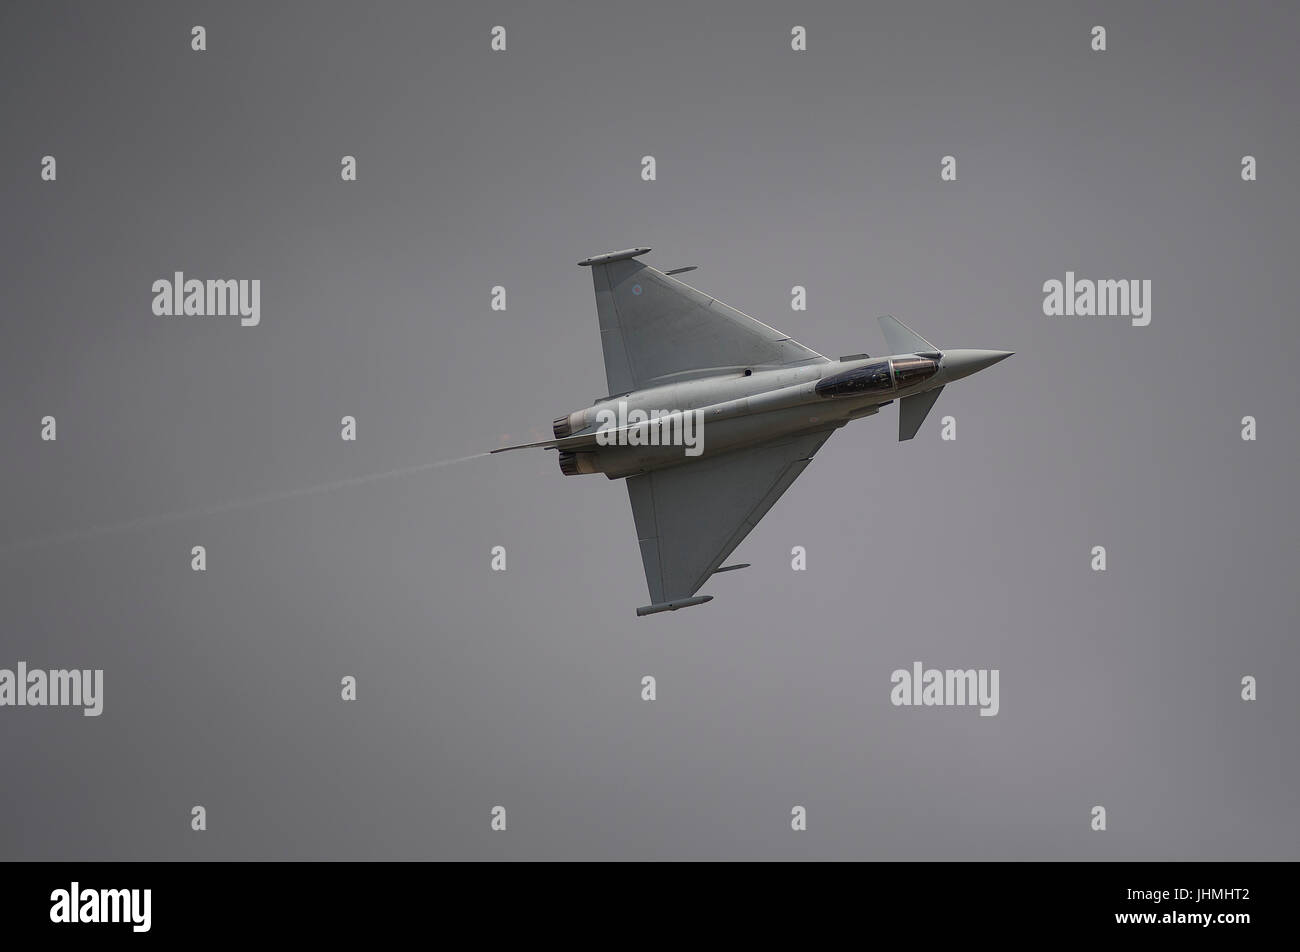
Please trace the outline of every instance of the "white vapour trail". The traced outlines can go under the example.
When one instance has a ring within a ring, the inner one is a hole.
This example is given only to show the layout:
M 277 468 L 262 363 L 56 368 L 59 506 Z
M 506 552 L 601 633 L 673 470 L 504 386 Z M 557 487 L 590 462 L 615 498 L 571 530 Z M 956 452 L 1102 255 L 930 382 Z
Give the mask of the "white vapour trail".
M 128 521 L 66 532 L 39 538 L 0 545 L 0 555 L 22 550 L 89 538 L 114 532 L 146 528 L 186 519 L 215 515 L 225 512 L 348 487 L 380 480 L 400 477 L 472 460 L 490 455 L 485 452 L 458 458 L 414 465 L 379 473 L 370 474 L 239 500 L 231 501 L 203 508 L 142 517 Z

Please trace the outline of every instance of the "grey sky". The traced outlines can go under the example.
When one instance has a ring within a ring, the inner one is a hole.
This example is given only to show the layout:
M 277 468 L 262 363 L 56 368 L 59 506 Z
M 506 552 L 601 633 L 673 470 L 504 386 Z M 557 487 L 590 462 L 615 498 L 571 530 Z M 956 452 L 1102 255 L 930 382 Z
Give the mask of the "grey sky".
M 354 479 L 547 435 L 551 419 L 605 394 L 587 255 L 645 244 L 654 267 L 699 266 L 690 283 L 828 355 L 881 351 L 876 315 L 892 313 L 939 346 L 1014 349 L 1016 357 L 945 391 L 916 440 L 898 445 L 894 407 L 840 431 L 736 554 L 753 568 L 717 577 L 702 608 L 637 619 L 646 591 L 625 487 L 597 476 L 563 478 L 551 453 L 522 452 L 0 555 L 0 665 L 104 668 L 104 713 L 0 708 L 0 858 L 446 858 L 1295 859 L 1300 845 L 1297 556 L 1296 220 L 1296 11 L 1269 4 L 850 4 L 385 4 L 7 4 L 0 16 L 4 321 L 0 544 Z M 892 707 L 889 673 L 917 662 L 1001 670 L 1001 710 Z M 1041 286 L 1066 274 L 1152 280 L 1152 322 L 1043 316 Z M 261 320 L 154 317 L 150 285 L 179 269 L 194 277 L 261 279 Z M 1089 52 L 1092 24 L 1108 26 L 1108 52 Z M 358 157 L 358 182 L 338 180 L 342 155 Z M 1259 182 L 1240 181 L 1240 158 L 1258 156 Z M 488 51 L 495 23 L 508 27 L 508 52 Z M 789 50 L 793 24 L 809 28 L 808 52 Z M 792 805 L 809 808 L 807 833 L 789 830 Z M 1240 700 L 1241 676 L 1259 677 L 1259 701 Z M 208 51 L 188 48 L 194 22 L 208 27 Z M 208 808 L 208 832 L 190 832 L 192 805 Z M 508 832 L 488 829 L 493 805 L 508 807 Z M 58 181 L 39 181 L 42 155 L 57 156 Z M 357 676 L 358 701 L 340 701 L 339 678 Z M 957 156 L 957 182 L 938 181 L 943 155 Z M 507 547 L 508 571 L 489 571 L 491 546 Z M 343 414 L 358 418 L 357 442 L 338 439 Z M 194 544 L 208 547 L 208 572 L 189 570 Z M 1107 832 L 1089 831 L 1092 805 L 1107 807 Z M 808 287 L 808 311 L 789 310 L 794 284 Z M 39 440 L 43 415 L 58 418 L 58 441 Z M 658 701 L 639 700 L 644 674 L 658 678 Z M 508 288 L 508 311 L 488 308 L 493 285 Z M 790 571 L 791 546 L 807 548 L 808 571 Z M 1259 440 L 1239 439 L 1245 414 L 1259 418 Z M 657 157 L 658 181 L 639 180 L 644 154 Z M 1101 544 L 1110 569 L 1089 570 L 1090 547 Z M 938 439 L 944 415 L 957 417 L 958 440 Z

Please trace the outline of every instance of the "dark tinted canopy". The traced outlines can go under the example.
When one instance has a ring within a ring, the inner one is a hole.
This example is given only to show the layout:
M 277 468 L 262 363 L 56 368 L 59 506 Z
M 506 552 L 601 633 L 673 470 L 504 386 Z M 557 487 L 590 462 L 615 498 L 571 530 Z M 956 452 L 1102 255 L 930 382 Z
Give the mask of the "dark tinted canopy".
M 901 389 L 912 386 L 925 380 L 937 373 L 938 369 L 938 361 L 927 357 L 918 357 L 898 358 L 893 360 L 894 373 L 897 386 Z
M 817 384 L 815 389 L 818 394 L 825 397 L 853 395 L 875 392 L 889 392 L 894 387 L 889 365 L 890 361 L 885 359 L 833 375 L 822 380 Z
M 913 386 L 935 375 L 939 368 L 938 360 L 927 357 L 916 356 L 881 360 L 825 378 L 816 385 L 816 392 L 823 397 L 835 397 L 879 392 L 884 393 Z

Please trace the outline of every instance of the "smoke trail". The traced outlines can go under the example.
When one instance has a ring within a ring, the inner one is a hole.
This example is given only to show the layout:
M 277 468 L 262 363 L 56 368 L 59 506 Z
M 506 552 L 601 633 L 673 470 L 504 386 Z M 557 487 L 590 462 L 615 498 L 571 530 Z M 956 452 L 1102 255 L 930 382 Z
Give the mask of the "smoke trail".
M 186 519 L 210 516 L 225 512 L 358 485 L 380 480 L 400 477 L 472 460 L 490 455 L 485 452 L 458 458 L 414 465 L 383 472 L 364 475 L 215 505 L 203 508 L 142 517 L 124 522 L 65 532 L 45 537 L 0 545 L 0 555 L 6 555 L 12 552 L 90 538 L 110 533 L 157 526 Z

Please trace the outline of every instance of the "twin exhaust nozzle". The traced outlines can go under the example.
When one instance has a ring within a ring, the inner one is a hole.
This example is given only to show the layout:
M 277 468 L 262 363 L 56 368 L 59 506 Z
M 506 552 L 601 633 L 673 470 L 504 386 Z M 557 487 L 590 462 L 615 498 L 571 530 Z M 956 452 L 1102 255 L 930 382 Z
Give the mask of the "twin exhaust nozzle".
M 594 463 L 595 453 L 583 452 L 560 451 L 558 455 L 559 467 L 564 475 L 571 475 L 592 474 L 601 472 Z

